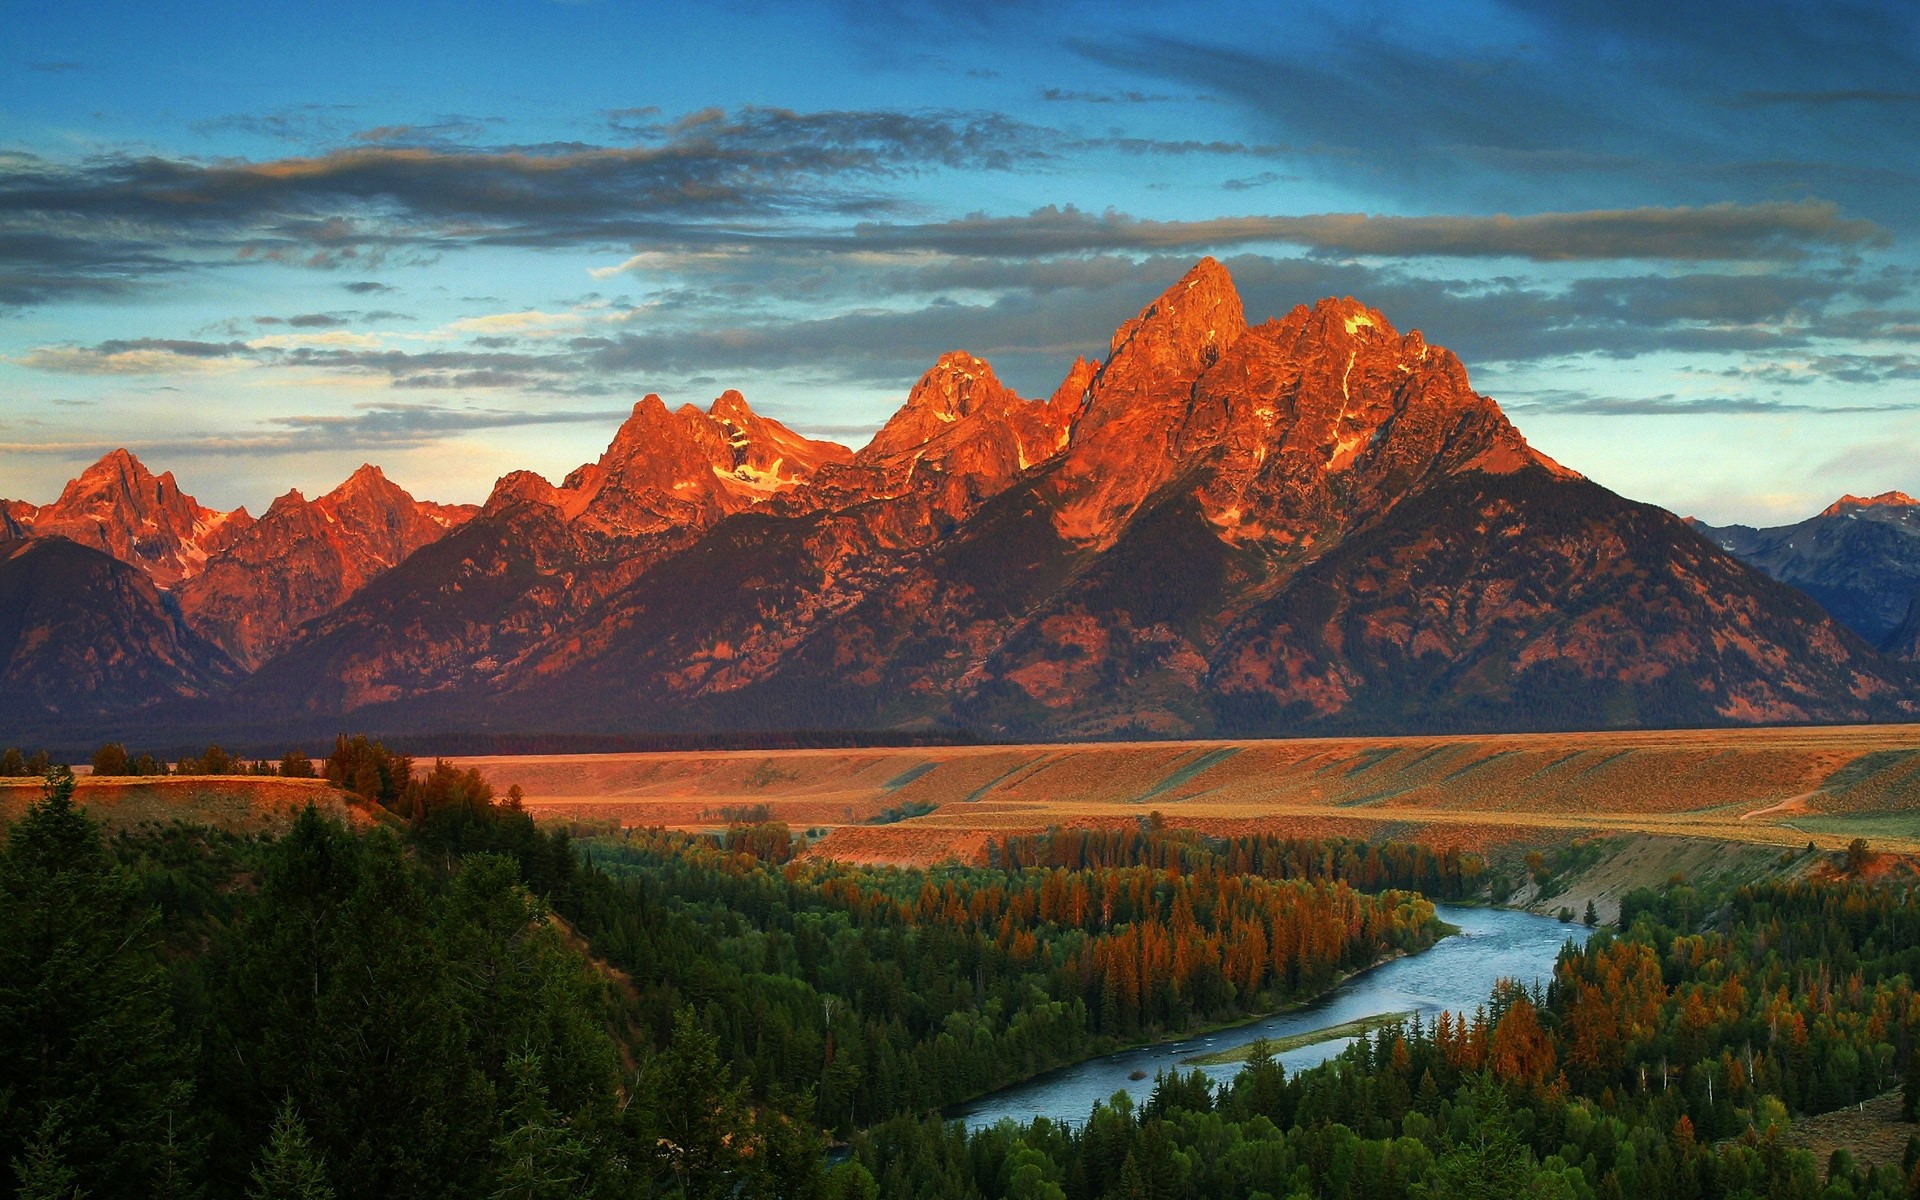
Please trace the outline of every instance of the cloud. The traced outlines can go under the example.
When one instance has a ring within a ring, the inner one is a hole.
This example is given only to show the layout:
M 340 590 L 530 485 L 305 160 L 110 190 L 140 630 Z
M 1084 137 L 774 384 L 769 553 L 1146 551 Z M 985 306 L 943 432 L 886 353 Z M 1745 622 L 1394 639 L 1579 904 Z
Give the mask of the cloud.
M 1410 10 L 1384 22 L 1366 8 L 1307 0 L 1273 23 L 1236 23 L 1230 33 L 1172 23 L 1075 31 L 1066 39 L 1084 58 L 1131 76 L 1138 86 L 1187 85 L 1219 97 L 1275 139 L 1322 152 L 1307 160 L 1321 174 L 1378 196 L 1423 206 L 1632 207 L 1640 204 L 1771 198 L 1814 190 L 1885 221 L 1916 225 L 1908 194 L 1861 183 L 1856 171 L 1885 165 L 1891 148 L 1910 146 L 1912 80 L 1920 77 L 1920 12 L 1909 5 L 1853 0 L 1811 5 L 1794 0 L 1751 0 L 1734 20 L 1717 8 L 1649 0 L 1492 0 L 1467 21 L 1446 5 Z M 1757 178 L 1730 195 L 1723 171 L 1747 163 L 1792 161 L 1799 186 L 1785 192 Z M 1816 110 L 1845 107 L 1845 120 L 1810 123 Z
M 173 339 L 141 338 L 106 341 L 94 346 L 62 345 L 37 347 L 15 360 L 25 367 L 54 373 L 78 375 L 143 375 L 196 372 L 224 369 L 232 360 L 244 356 L 248 347 L 243 343 L 220 343 Z
M 1253 176 L 1226 180 L 1220 185 L 1223 190 L 1234 191 L 1252 190 L 1270 185 L 1281 180 L 1282 176 L 1274 172 L 1268 171 Z
M 29 60 L 26 64 L 28 69 L 36 72 L 53 74 L 78 72 L 85 69 L 84 64 L 74 60 Z
M 354 281 L 342 283 L 341 287 L 356 295 L 388 294 L 399 290 L 389 285 L 376 281 Z
M 1730 102 L 1735 107 L 1749 108 L 1773 105 L 1800 105 L 1813 106 L 1867 104 L 1920 104 L 1920 90 L 1859 89 L 1821 91 L 1749 91 L 1741 93 Z
M 1878 385 L 1887 383 L 1920 380 L 1920 357 L 1902 354 L 1867 354 L 1839 353 L 1823 354 L 1757 363 L 1725 369 L 1724 374 L 1739 378 L 1789 386 L 1802 386 L 1827 382 L 1860 385 Z
M 1843 217 L 1831 202 L 1808 201 L 1547 213 L 1519 216 L 1393 216 L 1346 213 L 1228 217 L 1198 220 L 1149 220 L 1110 210 L 1097 215 L 1071 206 L 1048 206 L 1017 217 L 976 216 L 924 224 L 862 222 L 845 233 L 793 232 L 760 236 L 720 235 L 710 240 L 715 246 L 784 248 L 868 254 L 918 252 L 1008 258 L 1121 251 L 1209 250 L 1259 244 L 1289 244 L 1323 252 L 1373 257 L 1517 258 L 1551 262 L 1638 259 L 1678 261 L 1799 261 L 1818 251 L 1884 246 L 1890 235 L 1873 223 Z M 638 270 L 653 261 L 645 251 L 621 265 Z M 602 269 L 594 274 L 603 278 L 621 268 Z
M 69 294 L 120 290 L 155 274 L 244 259 L 326 267 L 375 262 L 396 249 L 436 250 L 473 245 L 548 247 L 683 238 L 716 222 L 875 214 L 898 206 L 882 184 L 932 170 L 1011 170 L 1052 160 L 1057 136 L 996 113 L 841 111 L 804 114 L 782 109 L 751 108 L 732 113 L 708 110 L 638 128 L 633 146 L 562 144 L 531 146 L 402 145 L 383 141 L 258 162 L 112 154 L 69 163 L 25 153 L 0 154 L 0 302 L 37 304 Z M 258 132 L 297 139 L 332 117 L 303 109 L 256 119 Z
M 1631 398 L 1609 397 L 1576 390 L 1515 393 L 1517 399 L 1502 401 L 1509 412 L 1541 411 L 1565 414 L 1609 416 L 1674 416 L 1803 414 L 1833 416 L 1849 416 L 1872 413 L 1920 411 L 1920 401 L 1905 403 L 1823 405 L 1739 396 L 1679 398 L 1671 394 Z
M 616 424 L 628 414 L 622 409 L 566 410 L 518 410 L 499 408 L 382 402 L 362 405 L 347 414 L 302 415 L 268 418 L 256 430 L 197 433 L 162 439 L 0 443 L 0 453 L 34 456 L 71 457 L 102 454 L 123 446 L 139 454 L 183 457 L 276 456 L 346 450 L 401 450 L 433 444 L 465 433 L 483 430 L 563 424 Z
M 1042 87 L 1039 93 L 1041 99 L 1050 102 L 1071 102 L 1101 104 L 1143 104 L 1172 102 L 1176 97 L 1163 94 L 1151 94 L 1133 90 L 1114 92 L 1093 92 L 1052 87 Z

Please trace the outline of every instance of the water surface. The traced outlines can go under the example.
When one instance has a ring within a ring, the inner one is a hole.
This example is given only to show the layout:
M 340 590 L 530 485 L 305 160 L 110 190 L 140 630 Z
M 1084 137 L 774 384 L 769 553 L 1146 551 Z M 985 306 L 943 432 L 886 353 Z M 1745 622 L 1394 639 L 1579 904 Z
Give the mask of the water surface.
M 1583 926 L 1518 911 L 1437 904 L 1439 916 L 1462 930 L 1422 953 L 1390 962 L 1354 977 L 1306 1007 L 1243 1026 L 1176 1042 L 1121 1051 L 1048 1073 L 955 1108 L 951 1114 L 976 1129 L 1009 1117 L 1022 1125 L 1040 1116 L 1075 1125 L 1086 1119 L 1094 1103 L 1122 1090 L 1143 1102 L 1152 1091 L 1154 1073 L 1178 1066 L 1181 1060 L 1271 1038 L 1307 1032 L 1376 1014 L 1411 1011 L 1428 1021 L 1443 1010 L 1468 1013 L 1485 1002 L 1495 982 L 1502 977 L 1545 984 L 1559 951 L 1569 938 L 1583 944 L 1590 932 Z M 1290 1073 L 1324 1062 L 1351 1044 L 1350 1037 L 1306 1046 L 1277 1056 Z M 1233 1064 L 1200 1068 L 1217 1081 L 1229 1080 L 1241 1068 Z M 1134 1071 L 1146 1072 L 1143 1080 L 1128 1079 Z

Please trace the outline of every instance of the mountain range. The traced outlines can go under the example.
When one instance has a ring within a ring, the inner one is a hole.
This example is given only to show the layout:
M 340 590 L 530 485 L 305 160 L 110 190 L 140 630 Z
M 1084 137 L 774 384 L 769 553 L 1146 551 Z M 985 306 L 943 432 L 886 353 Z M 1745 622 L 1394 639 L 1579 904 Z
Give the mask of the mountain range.
M 314 502 L 288 492 L 259 517 L 206 510 L 121 450 L 88 469 L 53 505 L 0 504 L 0 718 L 13 725 L 536 732 L 956 728 L 1012 739 L 1877 720 L 1916 712 L 1916 673 L 1770 573 L 1743 541 L 1616 495 L 1536 452 L 1454 356 L 1352 299 L 1328 299 L 1252 325 L 1225 268 L 1207 258 L 1117 331 L 1103 360 L 1077 360 L 1049 398 L 1021 398 L 971 354 L 943 355 L 874 438 L 858 451 L 800 436 L 728 391 L 704 410 L 641 399 L 602 456 L 555 484 L 526 471 L 503 477 L 479 509 L 416 501 L 369 466 Z
M 1888 492 L 1870 497 L 1846 495 L 1816 515 L 1790 525 L 1762 528 L 1739 525 L 1716 527 L 1689 520 L 1697 530 L 1724 549 L 1779 580 L 1792 585 L 1818 600 L 1834 618 L 1889 654 L 1909 660 L 1920 657 L 1920 545 L 1920 502 L 1902 492 Z

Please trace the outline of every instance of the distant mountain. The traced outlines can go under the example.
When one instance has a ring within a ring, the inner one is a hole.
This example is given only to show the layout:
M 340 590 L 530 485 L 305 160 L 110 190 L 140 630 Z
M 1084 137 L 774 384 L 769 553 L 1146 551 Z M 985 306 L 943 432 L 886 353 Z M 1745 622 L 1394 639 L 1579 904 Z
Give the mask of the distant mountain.
M 296 489 L 278 498 L 258 523 L 242 508 L 227 512 L 206 508 L 180 490 L 171 472 L 156 476 L 127 449 L 110 451 L 67 484 L 58 500 L 41 507 L 22 500 L 0 500 L 0 538 L 60 538 L 97 549 L 139 570 L 162 591 L 176 595 L 195 624 L 247 662 L 284 641 L 285 631 L 357 590 L 360 585 L 478 512 L 477 506 L 420 502 L 386 479 L 377 466 L 365 465 L 329 494 L 309 503 Z
M 244 527 L 177 588 L 181 608 L 193 629 L 227 650 L 243 666 L 252 668 L 286 646 L 300 623 L 329 612 L 373 579 L 477 513 L 477 507 L 440 505 L 417 500 L 385 478 L 377 466 L 364 465 L 336 489 L 310 502 L 295 489 L 279 497 L 258 520 Z
M 105 552 L 61 537 L 0 542 L 0 721 L 15 729 L 54 718 L 82 719 L 166 701 L 179 702 L 205 697 L 225 687 L 239 674 L 234 664 L 216 647 L 197 636 L 163 603 L 162 595 L 146 575 Z
M 1892 644 L 1920 590 L 1920 501 L 1896 491 L 1867 498 L 1846 495 L 1816 515 L 1791 525 L 1759 529 L 1742 525 L 1717 527 L 1690 520 L 1694 528 L 1724 550 L 1816 599 L 1833 617 L 1873 644 L 1894 649 Z
M 198 571 L 210 555 L 230 544 L 252 521 L 244 508 L 225 513 L 206 508 L 181 492 L 171 472 L 156 477 L 129 452 L 121 448 L 106 455 L 69 483 L 56 501 L 41 508 L 19 501 L 3 502 L 18 529 L 34 537 L 59 537 L 97 549 L 137 568 L 163 589 Z
M 802 437 L 726 392 L 706 410 L 640 400 L 603 455 L 556 485 L 527 471 L 506 475 L 474 516 L 422 507 L 367 468 L 322 501 L 285 497 L 189 572 L 174 593 L 186 617 L 259 666 L 225 695 L 180 710 L 201 728 L 633 732 L 964 728 L 989 737 L 1030 738 L 1557 728 L 1893 719 L 1920 712 L 1915 669 L 1880 654 L 1804 595 L 1740 561 L 1662 510 L 1623 499 L 1536 452 L 1454 356 L 1352 299 L 1329 299 L 1250 325 L 1228 272 L 1208 258 L 1119 329 L 1102 362 L 1077 361 L 1049 398 L 1022 398 L 973 355 L 945 354 L 859 452 Z
M 670 412 L 656 395 L 641 399 L 599 460 L 576 469 L 557 487 L 530 471 L 502 477 L 479 514 L 306 629 L 300 642 L 262 668 L 242 690 L 251 712 L 332 713 L 429 696 L 491 695 L 577 625 L 580 615 L 724 518 L 794 489 L 823 467 L 852 457 L 844 447 L 801 437 L 777 422 L 754 414 L 738 392 L 727 392 L 705 412 L 689 405 Z

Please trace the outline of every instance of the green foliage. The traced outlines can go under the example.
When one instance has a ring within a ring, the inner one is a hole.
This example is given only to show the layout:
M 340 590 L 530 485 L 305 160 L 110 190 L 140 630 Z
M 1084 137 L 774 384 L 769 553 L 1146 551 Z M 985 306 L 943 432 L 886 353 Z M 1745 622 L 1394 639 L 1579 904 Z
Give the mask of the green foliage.
M 411 780 L 413 764 L 411 757 L 390 752 L 380 742 L 370 742 L 363 734 L 348 739 L 344 734 L 337 737 L 335 748 L 325 762 L 324 777 L 370 802 L 397 809 Z
M 333 1200 L 334 1193 L 327 1181 L 324 1160 L 311 1143 L 305 1126 L 289 1096 L 278 1109 L 265 1147 L 250 1175 L 249 1200 Z
M 209 776 L 247 774 L 249 769 L 247 764 L 216 744 L 210 744 L 199 757 L 188 757 L 178 760 L 174 766 L 174 774 L 182 776 Z
M 104 744 L 96 750 L 92 758 L 92 771 L 95 776 L 116 776 L 130 774 L 130 761 L 125 745 L 110 742 Z
M 32 1168 L 38 1188 L 70 1168 L 74 1185 L 94 1197 L 145 1195 L 168 1151 L 174 1118 L 186 1110 L 191 1093 L 170 1010 L 166 975 L 157 958 L 156 922 L 134 879 L 110 860 L 96 825 L 73 802 L 74 777 L 57 769 L 46 774 L 45 794 L 9 829 L 0 873 L 0 1009 L 0 1160 Z

